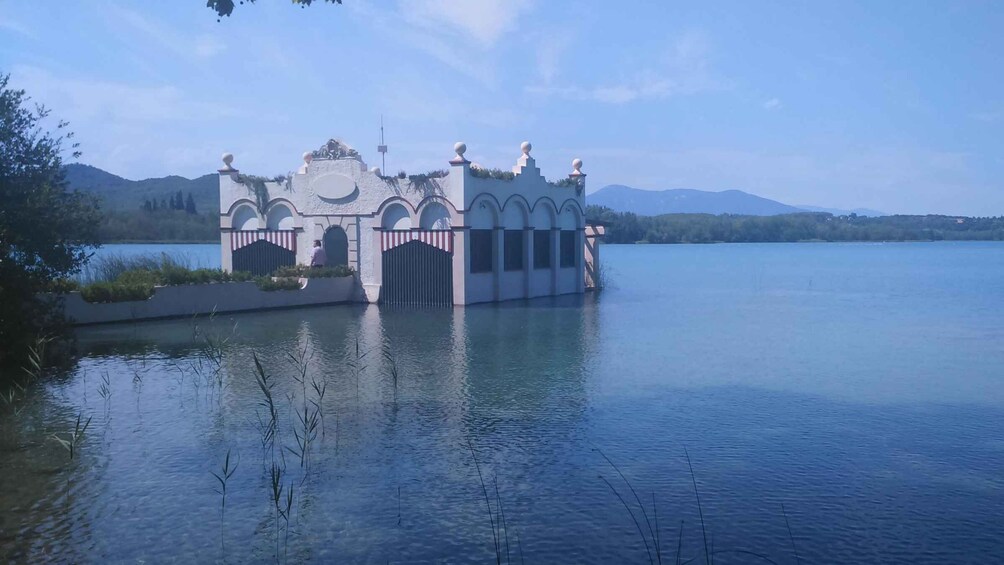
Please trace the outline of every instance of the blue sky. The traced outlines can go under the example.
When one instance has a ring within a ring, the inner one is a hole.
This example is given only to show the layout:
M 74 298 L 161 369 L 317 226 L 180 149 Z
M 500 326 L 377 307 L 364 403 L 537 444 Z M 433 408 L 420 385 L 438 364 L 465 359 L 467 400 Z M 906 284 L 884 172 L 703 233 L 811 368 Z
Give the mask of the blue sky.
M 214 171 L 224 150 L 235 154 L 235 166 L 248 173 L 274 174 L 296 169 L 302 153 L 336 136 L 358 148 L 370 165 L 376 165 L 380 114 L 384 115 L 390 148 L 387 170 L 413 173 L 445 167 L 455 141 L 466 141 L 469 158 L 486 166 L 510 167 L 519 154 L 519 142 L 530 139 L 539 165 L 551 179 L 568 174 L 572 157 L 582 157 L 591 190 L 613 182 L 643 188 L 741 189 L 792 204 L 870 208 L 899 213 L 1004 215 L 1004 3 L 991 1 L 915 2 L 733 2 L 505 0 L 346 0 L 343 6 L 319 4 L 300 10 L 284 0 L 260 0 L 219 23 L 203 0 L 33 2 L 0 0 L 0 70 L 71 124 L 85 153 L 80 160 L 132 179 L 175 174 L 192 177 Z

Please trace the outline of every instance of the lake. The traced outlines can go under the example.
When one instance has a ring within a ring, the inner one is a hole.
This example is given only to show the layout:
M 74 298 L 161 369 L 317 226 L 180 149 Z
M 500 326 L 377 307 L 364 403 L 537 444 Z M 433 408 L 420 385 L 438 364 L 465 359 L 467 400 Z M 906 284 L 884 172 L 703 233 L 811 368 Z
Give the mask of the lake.
M 907 243 L 619 246 L 601 248 L 609 287 L 599 294 L 449 309 L 416 309 L 340 306 L 87 328 L 77 331 L 82 358 L 70 372 L 35 388 L 20 414 L 0 409 L 0 559 L 36 562 L 289 562 L 432 563 L 495 562 L 543 563 L 675 562 L 678 543 L 684 559 L 704 563 L 705 547 L 721 564 L 762 562 L 803 563 L 984 563 L 1004 561 L 1004 243 Z M 69 438 L 78 415 L 92 419 L 72 459 L 51 434 Z M 256 381 L 257 356 L 278 417 L 272 429 L 268 401 Z M 188 246 L 184 252 L 218 262 L 218 246 Z M 229 450 L 231 457 L 224 507 L 217 478 Z M 274 502 L 273 468 L 280 469 L 278 505 Z

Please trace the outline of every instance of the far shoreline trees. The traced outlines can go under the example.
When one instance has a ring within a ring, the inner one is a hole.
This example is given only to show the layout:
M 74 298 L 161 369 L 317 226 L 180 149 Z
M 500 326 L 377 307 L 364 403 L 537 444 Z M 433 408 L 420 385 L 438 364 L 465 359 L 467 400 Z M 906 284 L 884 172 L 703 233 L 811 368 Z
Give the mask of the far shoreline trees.
M 641 216 L 631 213 L 620 213 L 601 206 L 588 206 L 586 212 L 588 220 L 602 222 L 606 227 L 605 243 L 754 243 L 820 241 L 834 242 L 971 240 L 1004 241 L 1004 217 L 979 218 L 936 215 L 919 216 L 909 215 L 866 217 L 854 215 L 836 216 L 826 213 L 803 213 L 766 216 L 691 214 L 670 214 L 658 216 Z

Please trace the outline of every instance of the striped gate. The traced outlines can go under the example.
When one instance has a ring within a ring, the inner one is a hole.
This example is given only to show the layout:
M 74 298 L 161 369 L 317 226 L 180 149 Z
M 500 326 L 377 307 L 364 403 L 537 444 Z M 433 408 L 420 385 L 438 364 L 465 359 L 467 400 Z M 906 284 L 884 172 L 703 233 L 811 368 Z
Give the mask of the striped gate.
M 270 274 L 280 267 L 296 265 L 296 241 L 295 232 L 288 230 L 280 231 L 239 231 L 231 232 L 232 265 L 233 271 L 240 271 L 249 272 L 256 276 L 264 276 Z
M 382 281 L 381 302 L 387 304 L 433 306 L 448 306 L 453 304 L 452 251 L 453 233 L 445 230 L 390 230 L 382 232 Z

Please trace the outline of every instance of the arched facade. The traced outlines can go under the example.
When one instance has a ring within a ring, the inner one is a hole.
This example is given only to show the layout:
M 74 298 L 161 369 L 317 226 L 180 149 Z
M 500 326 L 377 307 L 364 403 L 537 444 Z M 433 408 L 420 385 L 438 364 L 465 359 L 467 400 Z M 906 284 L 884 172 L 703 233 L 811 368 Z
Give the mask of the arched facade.
M 526 142 L 510 176 L 478 171 L 463 157 L 466 147 L 459 143 L 447 170 L 415 175 L 384 176 L 379 170 L 367 168 L 359 152 L 336 140 L 331 140 L 319 149 L 305 154 L 303 164 L 288 178 L 264 183 L 268 202 L 262 211 L 254 194 L 262 195 L 261 187 L 251 188 L 233 166 L 229 154 L 220 173 L 221 236 L 224 268 L 231 269 L 233 252 L 262 240 L 295 254 L 296 262 L 307 265 L 314 240 L 321 240 L 331 265 L 345 263 L 355 269 L 362 300 L 380 301 L 382 288 L 390 282 L 398 296 L 411 297 L 422 284 L 448 285 L 451 298 L 457 305 L 556 294 L 582 292 L 582 252 L 568 253 L 583 244 L 584 175 L 577 159 L 568 178 L 575 182 L 550 183 L 540 174 Z M 385 274 L 385 265 L 399 270 L 417 265 L 427 264 L 437 273 L 434 281 L 419 282 L 413 277 L 426 271 Z

